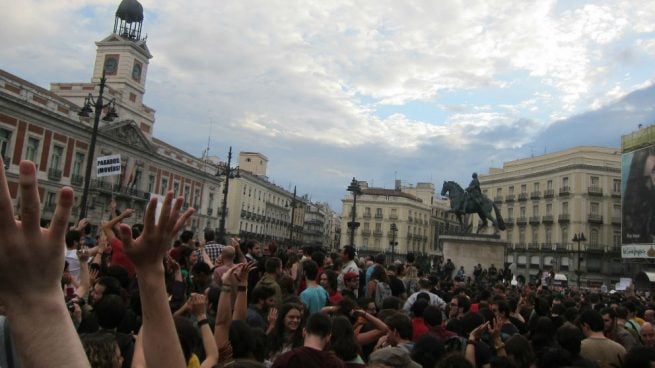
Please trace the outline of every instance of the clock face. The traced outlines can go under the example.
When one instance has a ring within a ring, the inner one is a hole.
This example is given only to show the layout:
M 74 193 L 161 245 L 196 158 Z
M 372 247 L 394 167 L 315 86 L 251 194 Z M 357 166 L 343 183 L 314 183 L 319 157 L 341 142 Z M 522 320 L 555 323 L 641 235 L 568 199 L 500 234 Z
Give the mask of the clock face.
M 118 60 L 114 57 L 107 57 L 105 61 L 104 68 L 106 73 L 110 74 L 114 74 L 116 72 L 117 68 Z
M 133 79 L 137 81 L 141 81 L 140 80 L 142 69 L 141 65 L 139 63 L 135 63 L 133 67 L 132 74 Z

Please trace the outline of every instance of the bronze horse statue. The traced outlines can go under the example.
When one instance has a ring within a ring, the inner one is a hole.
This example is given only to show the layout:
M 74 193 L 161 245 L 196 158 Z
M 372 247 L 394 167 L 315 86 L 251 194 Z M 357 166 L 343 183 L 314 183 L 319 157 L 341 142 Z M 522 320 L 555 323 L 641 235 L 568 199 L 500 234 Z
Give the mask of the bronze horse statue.
M 464 227 L 462 215 L 466 214 L 477 213 L 481 221 L 479 225 L 476 233 L 479 233 L 483 228 L 487 227 L 487 220 L 491 221 L 495 229 L 495 233 L 506 229 L 504 221 L 501 215 L 500 210 L 490 199 L 482 194 L 480 202 L 470 199 L 466 201 L 466 206 L 463 211 L 460 211 L 461 204 L 469 194 L 459 185 L 453 181 L 444 181 L 441 193 L 442 196 L 448 196 L 450 201 L 451 211 L 455 213 L 462 228 L 469 230 L 471 225 Z M 492 215 L 492 209 L 494 213 Z

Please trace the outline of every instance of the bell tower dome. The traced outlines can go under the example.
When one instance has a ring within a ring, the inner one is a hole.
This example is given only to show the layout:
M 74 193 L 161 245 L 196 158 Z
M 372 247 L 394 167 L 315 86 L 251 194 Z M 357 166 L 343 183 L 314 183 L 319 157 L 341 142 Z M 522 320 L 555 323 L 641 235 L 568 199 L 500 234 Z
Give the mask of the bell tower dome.
M 141 39 L 141 35 L 142 23 L 144 18 L 142 5 L 136 0 L 123 0 L 120 4 L 115 15 L 115 21 L 113 33 L 127 39 L 138 41 Z

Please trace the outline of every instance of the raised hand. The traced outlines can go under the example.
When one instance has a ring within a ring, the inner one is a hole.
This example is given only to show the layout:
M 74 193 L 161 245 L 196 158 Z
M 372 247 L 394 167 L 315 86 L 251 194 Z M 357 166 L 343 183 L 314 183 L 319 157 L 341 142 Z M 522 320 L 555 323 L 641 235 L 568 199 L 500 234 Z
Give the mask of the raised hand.
M 28 161 L 21 161 L 20 166 L 19 188 L 21 201 L 20 214 L 21 221 L 15 220 L 11 198 L 7 184 L 3 164 L 0 173 L 0 235 L 0 296 L 8 309 L 18 307 L 23 303 L 35 302 L 42 297 L 64 298 L 59 284 L 63 267 L 65 244 L 64 237 L 68 227 L 68 221 L 74 200 L 72 188 L 65 187 L 60 190 L 57 206 L 49 228 L 45 229 L 40 227 L 40 202 L 36 177 L 36 169 L 33 163 Z
M 195 209 L 190 208 L 183 213 L 179 213 L 183 203 L 183 198 L 179 197 L 173 202 L 173 191 L 167 193 L 161 211 L 159 219 L 155 224 L 155 213 L 157 205 L 157 198 L 152 198 L 149 203 L 145 214 L 143 231 L 137 239 L 132 239 L 131 228 L 125 224 L 120 224 L 121 238 L 125 247 L 125 252 L 135 265 L 137 270 L 152 269 L 163 270 L 163 266 L 162 261 L 173 240 L 182 227 L 193 213 Z
M 201 319 L 205 318 L 207 309 L 207 297 L 203 294 L 193 293 L 189 299 L 190 301 L 190 306 L 192 314 L 198 319 Z
M 88 367 L 89 364 L 65 304 L 60 282 L 64 263 L 65 237 L 74 197 L 72 189 L 66 186 L 60 190 L 56 208 L 48 229 L 40 228 L 40 205 L 35 164 L 29 161 L 21 161 L 19 165 L 20 221 L 16 220 L 5 174 L 4 165 L 0 159 L 0 303 L 6 307 L 6 314 L 12 325 L 12 333 L 17 351 L 24 366 L 47 366 Z M 49 345 L 49 349 L 42 348 Z

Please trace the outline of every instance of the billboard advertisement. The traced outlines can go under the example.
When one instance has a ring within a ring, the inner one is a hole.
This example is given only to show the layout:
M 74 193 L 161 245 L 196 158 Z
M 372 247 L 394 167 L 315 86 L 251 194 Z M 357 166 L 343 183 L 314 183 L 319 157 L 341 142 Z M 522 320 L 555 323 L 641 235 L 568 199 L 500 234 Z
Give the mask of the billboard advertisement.
M 655 255 L 652 247 L 655 243 L 655 144 L 641 149 L 622 154 L 622 234 L 623 258 L 650 258 Z

